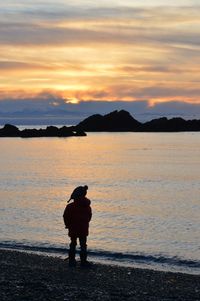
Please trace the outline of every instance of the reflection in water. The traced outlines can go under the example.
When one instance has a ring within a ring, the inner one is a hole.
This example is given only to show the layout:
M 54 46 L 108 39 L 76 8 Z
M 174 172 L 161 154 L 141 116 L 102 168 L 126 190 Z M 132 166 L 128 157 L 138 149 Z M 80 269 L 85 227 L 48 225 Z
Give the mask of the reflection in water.
M 1 171 L 0 175 L 1 221 L 1 241 L 20 241 L 46 244 L 65 245 L 67 240 L 62 218 L 63 211 L 70 194 L 74 187 L 87 184 L 89 187 L 88 196 L 91 200 L 94 213 L 90 232 L 89 244 L 92 249 L 99 249 L 129 253 L 136 252 L 143 252 L 149 254 L 159 254 L 197 260 L 199 256 L 199 213 L 200 173 L 199 169 L 200 157 L 200 133 L 91 133 L 86 137 L 76 137 L 63 139 L 55 138 L 38 138 L 25 140 L 16 138 L 6 138 L 0 140 L 0 161 Z

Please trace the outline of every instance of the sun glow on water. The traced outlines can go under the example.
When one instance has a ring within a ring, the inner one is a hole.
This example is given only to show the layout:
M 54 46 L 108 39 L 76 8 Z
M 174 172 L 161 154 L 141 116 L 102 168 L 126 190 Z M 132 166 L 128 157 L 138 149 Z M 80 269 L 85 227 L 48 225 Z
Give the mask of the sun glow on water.
M 74 187 L 87 184 L 89 186 L 88 195 L 92 202 L 93 213 L 88 244 L 91 250 L 102 250 L 112 252 L 121 252 L 125 254 L 142 254 L 199 261 L 199 252 L 198 246 L 199 238 L 199 192 L 200 175 L 199 171 L 200 143 L 199 133 L 91 133 L 86 137 L 75 137 L 63 139 L 55 138 L 44 138 L 23 140 L 15 138 L 4 139 L 0 146 L 1 155 L 0 162 L 2 169 L 0 176 L 0 184 L 3 215 L 1 217 L 1 241 L 12 241 L 35 245 L 56 246 L 66 248 L 67 241 L 67 234 L 64 228 L 62 217 L 65 206 Z

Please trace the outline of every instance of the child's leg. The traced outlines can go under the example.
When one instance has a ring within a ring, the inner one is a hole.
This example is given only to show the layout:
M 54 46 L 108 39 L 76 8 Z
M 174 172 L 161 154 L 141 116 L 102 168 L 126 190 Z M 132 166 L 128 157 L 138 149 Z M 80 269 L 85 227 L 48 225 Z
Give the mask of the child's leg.
M 77 237 L 70 237 L 71 241 L 70 243 L 69 254 L 69 264 L 72 265 L 76 263 L 75 258 L 76 249 L 77 241 Z
M 84 264 L 87 260 L 87 236 L 81 236 L 80 238 L 79 236 L 80 248 L 81 248 L 80 255 L 80 259 L 82 264 Z

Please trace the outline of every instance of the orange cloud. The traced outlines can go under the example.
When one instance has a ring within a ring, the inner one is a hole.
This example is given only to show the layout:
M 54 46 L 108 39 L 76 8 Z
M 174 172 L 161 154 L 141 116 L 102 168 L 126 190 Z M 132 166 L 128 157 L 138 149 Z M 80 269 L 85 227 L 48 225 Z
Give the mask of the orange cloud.
M 43 93 L 58 96 L 72 102 L 93 100 L 114 101 L 118 100 L 127 101 L 148 100 L 150 105 L 171 100 L 199 103 L 200 99 L 199 79 L 200 75 L 200 59 L 199 55 L 200 39 L 200 23 L 197 9 L 191 6 L 186 8 L 180 7 L 167 8 L 149 7 L 134 7 L 128 2 L 127 7 L 88 7 L 81 11 L 75 6 L 66 10 L 58 8 L 53 15 L 49 10 L 34 15 L 31 9 L 27 7 L 27 13 L 23 11 L 23 6 L 15 7 L 16 13 L 5 15 L 0 23 L 0 67 L 1 71 L 0 80 L 0 97 L 25 99 L 27 97 L 34 97 Z M 67 5 L 63 0 L 62 7 Z

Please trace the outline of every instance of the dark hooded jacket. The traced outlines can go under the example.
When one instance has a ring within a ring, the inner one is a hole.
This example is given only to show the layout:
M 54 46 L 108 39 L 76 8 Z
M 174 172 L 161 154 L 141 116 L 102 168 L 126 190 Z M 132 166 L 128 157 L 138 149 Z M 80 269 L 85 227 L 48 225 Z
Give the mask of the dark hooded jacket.
M 92 211 L 90 205 L 91 204 L 90 200 L 85 197 L 80 197 L 82 198 L 75 199 L 74 202 L 67 205 L 64 211 L 63 217 L 66 228 L 68 228 L 68 236 L 73 237 L 88 236 L 89 232 L 89 223 L 91 219 L 92 215 Z

